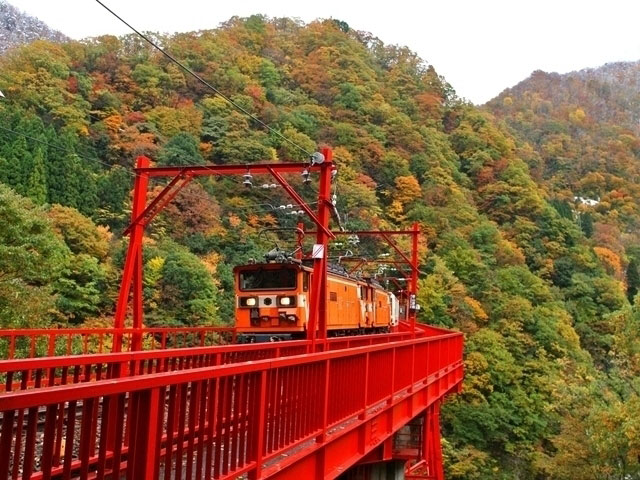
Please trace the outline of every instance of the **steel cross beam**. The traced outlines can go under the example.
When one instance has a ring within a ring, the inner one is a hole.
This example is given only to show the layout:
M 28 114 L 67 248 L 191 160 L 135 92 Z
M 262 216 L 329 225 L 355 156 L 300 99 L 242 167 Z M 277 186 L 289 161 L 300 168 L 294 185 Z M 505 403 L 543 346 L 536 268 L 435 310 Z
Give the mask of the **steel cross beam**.
M 415 231 L 411 230 L 391 230 L 387 231 L 381 230 L 351 230 L 347 231 L 334 231 L 333 233 L 336 235 L 360 235 L 375 236 L 384 234 L 387 235 L 413 235 Z M 314 231 L 306 231 L 306 233 L 313 234 L 317 233 Z
M 272 170 L 281 173 L 299 173 L 306 168 L 310 172 L 319 172 L 324 164 L 295 163 L 272 163 L 221 165 L 196 165 L 180 166 L 142 167 L 135 168 L 135 173 L 145 174 L 149 177 L 174 177 L 183 173 L 189 173 L 194 176 L 236 175 L 241 175 L 249 171 L 255 174 L 269 174 Z

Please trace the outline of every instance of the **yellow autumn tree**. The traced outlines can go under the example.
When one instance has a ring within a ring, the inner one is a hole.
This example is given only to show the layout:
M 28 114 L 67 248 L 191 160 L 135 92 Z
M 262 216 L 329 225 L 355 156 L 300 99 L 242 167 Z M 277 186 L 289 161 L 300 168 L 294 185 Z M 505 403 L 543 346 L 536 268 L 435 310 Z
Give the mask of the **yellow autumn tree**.
M 623 276 L 623 272 L 622 263 L 620 257 L 615 253 L 611 250 L 605 247 L 596 246 L 593 249 L 596 255 L 602 264 L 609 274 L 613 275 L 617 280 L 622 280 Z
M 421 188 L 416 178 L 411 175 L 406 176 L 400 176 L 395 179 L 395 183 L 394 200 L 399 202 L 404 207 L 421 197 Z

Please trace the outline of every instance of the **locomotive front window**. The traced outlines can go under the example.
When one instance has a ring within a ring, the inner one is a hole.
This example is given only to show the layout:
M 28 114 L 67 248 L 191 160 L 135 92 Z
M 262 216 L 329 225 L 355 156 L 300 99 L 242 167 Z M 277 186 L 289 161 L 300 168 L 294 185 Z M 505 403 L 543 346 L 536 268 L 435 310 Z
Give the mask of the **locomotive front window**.
M 244 270 L 240 272 L 240 290 L 244 291 L 263 290 L 295 289 L 297 285 L 297 270 L 289 268 L 283 268 L 281 269 L 266 269 Z

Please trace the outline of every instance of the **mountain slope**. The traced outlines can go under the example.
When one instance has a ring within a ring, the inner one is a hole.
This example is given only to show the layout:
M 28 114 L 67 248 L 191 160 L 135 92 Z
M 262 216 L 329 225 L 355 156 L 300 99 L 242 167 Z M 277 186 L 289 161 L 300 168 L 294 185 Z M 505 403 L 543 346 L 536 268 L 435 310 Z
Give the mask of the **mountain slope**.
M 639 198 L 640 194 L 640 62 L 611 63 L 596 69 L 588 69 L 564 75 L 535 72 L 532 76 L 488 103 L 487 107 L 499 118 L 505 121 L 519 140 L 532 148 L 528 155 L 528 162 L 535 176 L 550 192 L 557 201 L 570 204 L 586 222 L 586 232 L 594 244 L 610 249 L 620 256 L 623 268 L 631 261 L 637 261 L 638 228 L 640 224 Z M 631 284 L 633 294 L 636 286 Z
M 572 106 L 583 108 L 589 117 L 584 120 L 599 123 L 614 124 L 640 134 L 640 61 L 635 62 L 622 62 L 610 63 L 598 68 L 590 68 L 566 74 L 548 73 L 541 71 L 536 71 L 527 79 L 501 93 L 501 95 L 487 104 L 493 109 L 498 108 L 499 101 L 509 97 L 513 99 L 523 99 L 528 95 L 538 94 L 537 100 L 540 104 L 536 105 L 540 113 L 547 113 L 552 115 Z
M 60 42 L 68 39 L 61 33 L 51 29 L 43 22 L 34 17 L 21 12 L 16 8 L 4 0 L 0 0 L 0 54 L 11 48 L 27 43 L 37 39 L 46 39 L 56 42 Z
M 600 398 L 608 406 L 596 417 L 579 407 L 568 412 L 566 421 L 555 441 L 566 451 L 559 450 L 553 464 L 564 463 L 567 474 L 572 470 L 582 472 L 586 476 L 601 477 L 604 473 L 578 468 L 585 460 L 571 451 L 582 451 L 572 439 L 579 418 L 606 418 L 610 425 L 610 435 L 596 435 L 595 443 L 601 448 L 605 443 L 620 453 L 620 463 L 609 465 L 610 473 L 622 466 L 621 475 L 637 479 L 637 468 L 625 463 L 638 452 L 638 445 L 631 446 L 615 439 L 620 435 L 629 433 L 630 423 L 624 420 L 638 414 L 630 412 L 638 407 L 634 380 L 640 371 L 637 354 L 640 346 L 638 325 L 640 244 L 640 108 L 640 62 L 619 62 L 563 75 L 538 71 L 517 85 L 504 91 L 485 106 L 512 134 L 537 183 L 548 193 L 550 201 L 558 213 L 575 221 L 588 239 L 588 244 L 606 266 L 609 273 L 623 282 L 627 296 L 633 304 L 631 309 L 624 309 L 613 315 L 602 314 L 593 329 L 585 328 L 578 315 L 574 315 L 576 329 L 581 337 L 581 343 L 589 348 L 602 369 L 622 382 L 612 390 L 616 393 Z M 582 288 L 582 280 L 575 272 L 572 259 L 558 259 L 555 263 L 556 284 L 564 287 L 565 302 L 572 303 L 565 292 L 579 290 L 583 296 L 592 296 L 595 292 Z
M 309 23 L 255 16 L 244 19 L 234 18 L 217 29 L 158 38 L 166 48 L 248 110 L 309 151 L 325 144 L 333 146 L 339 169 L 336 187 L 337 205 L 350 229 L 395 228 L 418 221 L 425 236 L 421 251 L 425 275 L 420 281 L 421 321 L 457 328 L 466 332 L 467 366 L 464 392 L 444 407 L 448 478 L 570 478 L 638 473 L 637 457 L 617 468 L 618 451 L 600 448 L 601 444 L 621 446 L 632 452 L 636 446 L 625 431 L 609 439 L 611 419 L 635 403 L 625 374 L 634 370 L 633 346 L 621 341 L 638 329 L 611 258 L 595 249 L 573 216 L 551 205 L 548 192 L 534 181 L 528 168 L 536 154 L 487 113 L 458 101 L 451 86 L 429 65 L 408 49 L 385 45 L 371 34 L 352 30 L 343 22 L 332 20 Z M 24 325 L 39 318 L 43 324 L 103 324 L 109 322 L 125 243 L 119 237 L 130 211 L 131 168 L 136 154 L 147 154 L 158 164 L 218 163 L 301 160 L 306 156 L 262 129 L 132 36 L 55 44 L 39 40 L 0 57 L 0 87 L 12 100 L 0 105 L 0 181 L 13 189 L 0 191 L 11 212 L 26 210 L 20 221 L 28 226 L 44 215 L 50 227 L 39 227 L 34 249 L 56 244 L 60 267 L 39 278 L 10 263 L 12 277 L 0 277 L 1 322 Z M 262 256 L 276 242 L 291 246 L 290 236 L 258 232 L 267 227 L 294 227 L 298 219 L 277 207 L 291 202 L 281 190 L 247 189 L 232 180 L 215 178 L 193 184 L 149 227 L 145 250 L 145 320 L 155 324 L 193 325 L 231 322 L 233 306 L 231 266 Z M 11 295 L 25 298 L 24 291 L 37 291 L 52 314 L 25 318 L 12 311 Z M 384 247 L 362 238 L 355 255 L 378 256 Z M 315 200 L 313 189 L 305 189 L 300 179 L 291 179 L 310 202 Z M 620 393 L 628 401 L 621 406 L 613 400 Z M 344 246 L 333 245 L 334 254 L 344 253 Z M 15 235 L 2 241 L 11 248 Z M 90 240 L 84 241 L 83 231 L 92 232 Z M 620 319 L 616 324 L 604 322 L 604 318 Z

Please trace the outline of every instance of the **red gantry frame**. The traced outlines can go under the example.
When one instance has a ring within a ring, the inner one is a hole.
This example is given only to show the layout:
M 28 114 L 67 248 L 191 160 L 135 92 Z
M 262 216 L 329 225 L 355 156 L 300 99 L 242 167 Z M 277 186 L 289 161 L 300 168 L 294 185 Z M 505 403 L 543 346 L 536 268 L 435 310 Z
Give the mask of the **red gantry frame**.
M 307 332 L 317 332 L 309 336 L 310 351 L 325 350 L 327 337 L 327 313 L 326 309 L 327 287 L 328 243 L 339 235 L 364 235 L 379 236 L 386 240 L 402 259 L 411 269 L 409 291 L 409 318 L 411 330 L 415 334 L 416 301 L 418 270 L 418 242 L 419 230 L 416 223 L 409 231 L 330 231 L 329 222 L 333 208 L 330 195 L 332 175 L 336 168 L 333 162 L 331 149 L 325 147 L 322 151 L 325 160 L 321 163 L 278 163 L 231 165 L 171 166 L 151 167 L 149 158 L 142 156 L 138 157 L 136 163 L 131 223 L 123 233 L 130 237 L 114 319 L 114 332 L 120 331 L 124 328 L 130 300 L 132 304 L 133 330 L 131 350 L 141 350 L 143 327 L 143 239 L 145 228 L 176 196 L 186 186 L 196 177 L 255 174 L 270 174 L 315 224 L 316 231 L 306 233 L 315 234 L 313 262 L 313 279 L 310 302 L 310 314 Z M 282 174 L 300 173 L 304 171 L 319 174 L 318 206 L 315 212 L 284 178 Z M 147 203 L 149 180 L 155 177 L 171 177 L 170 181 L 153 200 Z M 411 257 L 406 256 L 391 238 L 397 235 L 410 235 L 412 239 Z M 122 334 L 115 334 L 112 351 L 119 352 L 122 348 Z

